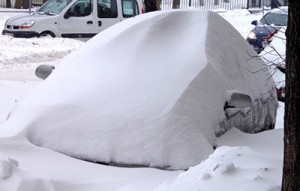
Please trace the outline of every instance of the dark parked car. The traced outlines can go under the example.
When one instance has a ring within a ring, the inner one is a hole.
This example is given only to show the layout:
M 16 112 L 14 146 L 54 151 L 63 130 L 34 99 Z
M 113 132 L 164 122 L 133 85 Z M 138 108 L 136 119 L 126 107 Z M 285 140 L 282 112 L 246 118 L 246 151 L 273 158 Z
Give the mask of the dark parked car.
M 270 34 L 273 34 L 277 32 L 282 26 L 287 26 L 288 16 L 287 10 L 283 9 L 272 9 L 272 10 L 266 13 L 260 21 L 254 20 L 251 24 L 255 25 L 255 28 L 251 30 L 249 34 L 248 35 L 247 40 L 249 44 L 253 46 L 256 52 L 259 53 L 265 48 L 265 46 L 268 42 L 267 40 Z

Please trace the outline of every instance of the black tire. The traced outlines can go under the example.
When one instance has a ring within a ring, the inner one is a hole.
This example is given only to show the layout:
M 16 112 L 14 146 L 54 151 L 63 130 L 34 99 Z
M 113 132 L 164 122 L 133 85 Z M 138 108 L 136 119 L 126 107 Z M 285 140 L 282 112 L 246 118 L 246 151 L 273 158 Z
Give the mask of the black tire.
M 50 31 L 45 31 L 41 33 L 40 33 L 38 37 L 41 38 L 41 37 L 45 37 L 49 36 L 54 38 L 55 36 L 56 35 L 52 32 Z
M 270 124 L 268 129 L 270 130 L 275 129 L 275 124 L 273 123 L 271 124 Z

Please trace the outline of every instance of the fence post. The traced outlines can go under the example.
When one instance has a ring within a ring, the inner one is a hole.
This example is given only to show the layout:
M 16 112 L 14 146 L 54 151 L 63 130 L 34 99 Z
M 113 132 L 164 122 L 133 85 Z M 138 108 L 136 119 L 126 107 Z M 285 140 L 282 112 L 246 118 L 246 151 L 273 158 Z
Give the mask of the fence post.
M 200 0 L 200 6 L 204 6 L 204 0 Z
M 10 0 L 6 0 L 6 8 L 11 8 L 11 1 Z
M 29 15 L 31 12 L 32 4 L 32 0 L 29 0 Z
M 173 5 L 172 9 L 179 9 L 180 7 L 180 0 L 173 0 Z

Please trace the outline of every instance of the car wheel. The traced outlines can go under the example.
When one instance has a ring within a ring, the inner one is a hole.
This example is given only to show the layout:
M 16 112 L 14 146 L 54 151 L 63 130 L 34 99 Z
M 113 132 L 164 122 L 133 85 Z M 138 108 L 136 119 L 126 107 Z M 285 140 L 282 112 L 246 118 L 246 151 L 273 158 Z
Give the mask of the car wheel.
M 45 31 L 41 33 L 40 32 L 39 38 L 44 37 L 53 37 L 54 39 L 55 35 L 53 32 L 49 31 Z
M 274 129 L 275 129 L 275 124 L 273 123 L 269 125 L 269 130 Z
M 260 54 L 262 50 L 262 48 L 257 47 L 259 46 L 252 45 L 254 50 L 258 53 L 256 54 Z

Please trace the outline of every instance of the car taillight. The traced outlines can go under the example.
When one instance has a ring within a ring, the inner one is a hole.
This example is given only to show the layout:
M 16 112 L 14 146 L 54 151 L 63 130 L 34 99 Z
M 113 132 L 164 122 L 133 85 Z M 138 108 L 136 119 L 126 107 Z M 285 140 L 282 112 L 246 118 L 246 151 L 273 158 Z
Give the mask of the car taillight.
M 284 103 L 285 99 L 285 87 L 282 87 L 278 89 L 277 87 L 277 97 L 279 101 L 283 101 Z
M 273 39 L 274 34 L 278 31 L 274 31 L 270 33 L 267 38 L 267 43 L 271 43 L 271 42 Z

